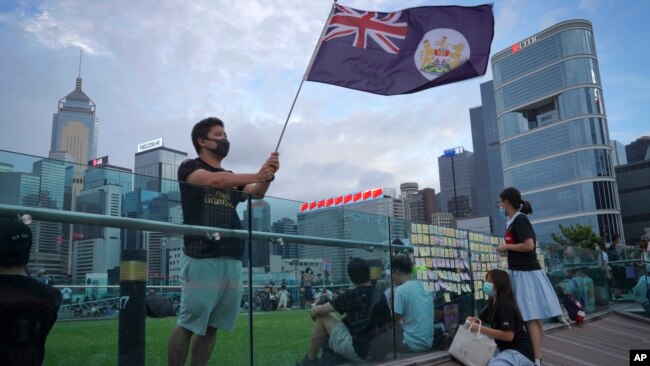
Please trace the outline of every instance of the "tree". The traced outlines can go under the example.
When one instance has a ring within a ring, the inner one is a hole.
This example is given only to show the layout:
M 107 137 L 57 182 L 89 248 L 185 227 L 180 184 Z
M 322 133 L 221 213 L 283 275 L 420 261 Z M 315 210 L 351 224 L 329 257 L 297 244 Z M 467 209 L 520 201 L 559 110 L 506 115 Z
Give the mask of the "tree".
M 601 238 L 595 234 L 591 226 L 577 224 L 566 227 L 559 223 L 559 226 L 562 236 L 552 233 L 551 234 L 552 239 L 557 243 L 564 246 L 573 246 L 592 250 L 595 249 L 596 244 Z

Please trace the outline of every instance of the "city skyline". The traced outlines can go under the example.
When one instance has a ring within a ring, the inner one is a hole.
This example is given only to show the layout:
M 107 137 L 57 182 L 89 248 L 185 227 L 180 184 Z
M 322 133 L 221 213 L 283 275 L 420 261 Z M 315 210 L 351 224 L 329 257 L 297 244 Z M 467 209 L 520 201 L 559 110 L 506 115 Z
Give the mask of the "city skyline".
M 313 1 L 292 9 L 273 3 L 248 1 L 226 6 L 209 3 L 194 3 L 190 6 L 170 2 L 164 7 L 143 3 L 124 12 L 122 3 L 86 4 L 82 7 L 67 3 L 28 1 L 24 3 L 0 5 L 1 46 L 0 66 L 6 71 L 0 78 L 5 88 L 0 92 L 1 126 L 0 146 L 6 150 L 47 157 L 51 131 L 51 116 L 58 100 L 69 92 L 78 73 L 78 48 L 85 50 L 81 72 L 85 92 L 93 97 L 101 123 L 98 140 L 98 156 L 108 155 L 116 166 L 133 167 L 133 155 L 139 143 L 162 137 L 167 147 L 188 152 L 190 158 L 195 155 L 188 135 L 195 121 L 212 114 L 224 118 L 233 146 L 225 167 L 240 172 L 255 171 L 274 147 L 291 102 L 329 10 L 329 1 Z M 268 195 L 305 201 L 378 186 L 396 187 L 402 182 L 415 182 L 440 191 L 436 160 L 447 147 L 464 146 L 472 152 L 469 109 L 481 105 L 479 85 L 492 79 L 491 68 L 485 76 L 407 96 L 383 97 L 315 83 L 305 83 L 280 149 L 283 166 Z M 649 33 L 642 17 L 650 8 L 646 3 L 630 3 L 624 8 L 601 1 L 549 2 L 502 1 L 494 5 L 496 25 L 492 54 L 565 19 L 587 19 L 593 23 L 611 138 L 627 144 L 650 131 L 643 119 L 649 106 L 642 102 L 650 93 L 649 78 L 642 61 L 650 50 L 638 46 Z M 346 1 L 344 6 L 393 12 L 404 6 L 398 1 Z M 438 1 L 412 1 L 409 6 L 446 4 Z M 115 17 L 95 18 L 88 14 L 105 12 L 107 7 Z M 460 1 L 457 5 L 478 5 L 480 1 Z M 631 49 L 639 57 L 625 57 Z M 543 14 L 531 20 L 528 14 Z

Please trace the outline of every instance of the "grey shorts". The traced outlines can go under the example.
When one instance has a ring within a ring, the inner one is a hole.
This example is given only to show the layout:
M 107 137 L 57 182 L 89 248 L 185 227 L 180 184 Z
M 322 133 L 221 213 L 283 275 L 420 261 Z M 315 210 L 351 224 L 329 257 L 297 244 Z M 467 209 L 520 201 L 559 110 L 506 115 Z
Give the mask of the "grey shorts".
M 208 326 L 219 329 L 230 330 L 234 328 L 239 312 L 243 290 L 242 283 L 242 261 L 225 257 L 217 258 L 209 258 L 197 259 L 183 255 L 180 276 L 180 281 L 182 286 L 181 301 L 177 324 L 182 327 L 198 335 L 205 335 Z
M 335 326 L 331 333 L 329 337 L 329 345 L 334 352 L 356 363 L 360 363 L 364 361 L 356 354 L 353 346 L 352 337 L 347 327 L 341 322 Z

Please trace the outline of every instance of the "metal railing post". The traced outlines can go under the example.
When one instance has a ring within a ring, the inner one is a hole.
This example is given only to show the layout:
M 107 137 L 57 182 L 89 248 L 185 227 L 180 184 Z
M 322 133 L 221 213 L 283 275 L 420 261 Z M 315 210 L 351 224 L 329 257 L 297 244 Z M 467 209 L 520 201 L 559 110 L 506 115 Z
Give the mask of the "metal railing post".
M 120 274 L 119 322 L 118 335 L 118 366 L 140 366 L 145 364 L 145 302 L 147 273 L 146 250 L 140 249 L 123 249 L 121 253 Z

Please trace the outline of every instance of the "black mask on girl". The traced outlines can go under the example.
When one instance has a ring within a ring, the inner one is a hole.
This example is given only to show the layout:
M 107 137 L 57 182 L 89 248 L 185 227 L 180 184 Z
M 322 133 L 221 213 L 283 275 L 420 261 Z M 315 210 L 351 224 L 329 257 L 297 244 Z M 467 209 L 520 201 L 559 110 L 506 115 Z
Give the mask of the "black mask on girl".
M 230 145 L 228 140 L 226 139 L 217 139 L 203 138 L 206 140 L 212 141 L 216 143 L 217 143 L 217 147 L 213 149 L 207 149 L 218 155 L 223 159 L 224 158 L 228 155 Z

